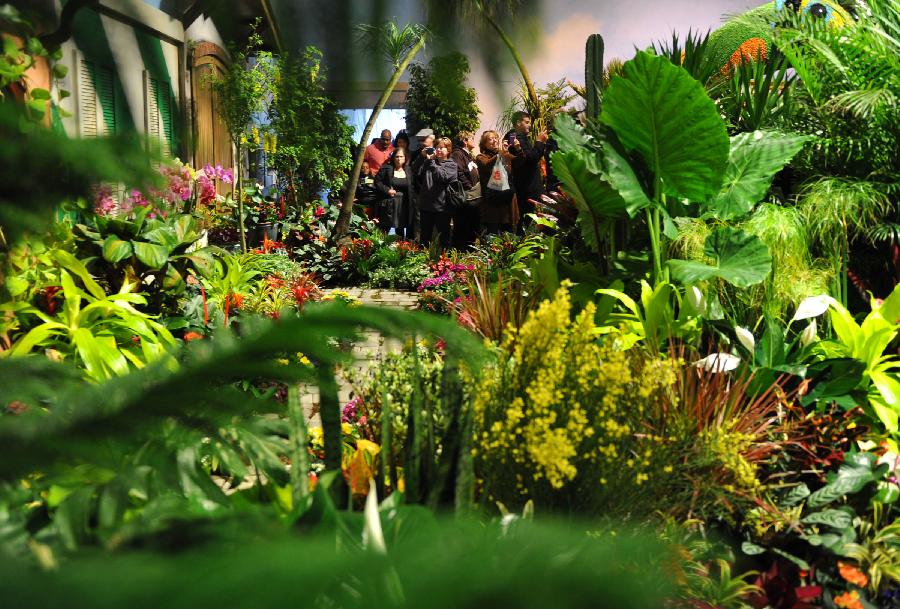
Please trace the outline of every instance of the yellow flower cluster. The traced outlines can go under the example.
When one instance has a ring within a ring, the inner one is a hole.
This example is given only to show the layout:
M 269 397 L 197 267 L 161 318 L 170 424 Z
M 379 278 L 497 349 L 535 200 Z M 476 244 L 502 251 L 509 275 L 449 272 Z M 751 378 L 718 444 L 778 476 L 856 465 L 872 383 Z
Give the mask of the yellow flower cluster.
M 712 428 L 704 431 L 701 435 L 702 442 L 710 453 L 713 460 L 724 474 L 726 479 L 722 481 L 722 488 L 730 492 L 755 491 L 762 486 L 757 477 L 757 467 L 746 460 L 743 454 L 753 445 L 755 440 L 753 436 L 721 428 Z
M 510 327 L 499 347 L 498 364 L 488 368 L 476 382 L 472 392 L 475 417 L 474 451 L 479 476 L 491 498 L 511 501 L 540 492 L 562 489 L 577 479 L 580 484 L 605 484 L 605 472 L 618 476 L 625 472 L 637 486 L 651 478 L 652 441 L 637 432 L 647 404 L 674 380 L 675 370 L 672 362 L 645 362 L 637 369 L 632 355 L 596 341 L 595 306 L 589 305 L 572 319 L 572 306 L 567 287 L 560 288 L 553 300 L 543 302 L 518 330 Z

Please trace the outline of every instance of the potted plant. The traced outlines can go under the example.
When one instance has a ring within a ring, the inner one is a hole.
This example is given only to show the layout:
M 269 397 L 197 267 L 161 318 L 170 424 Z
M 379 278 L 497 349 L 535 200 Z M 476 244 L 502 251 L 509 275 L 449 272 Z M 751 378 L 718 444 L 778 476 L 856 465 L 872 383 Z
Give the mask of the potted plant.
M 266 237 L 273 242 L 278 239 L 277 208 L 275 201 L 263 194 L 263 186 L 257 183 L 243 189 L 246 216 L 245 219 L 248 225 L 248 233 L 250 245 L 261 245 Z

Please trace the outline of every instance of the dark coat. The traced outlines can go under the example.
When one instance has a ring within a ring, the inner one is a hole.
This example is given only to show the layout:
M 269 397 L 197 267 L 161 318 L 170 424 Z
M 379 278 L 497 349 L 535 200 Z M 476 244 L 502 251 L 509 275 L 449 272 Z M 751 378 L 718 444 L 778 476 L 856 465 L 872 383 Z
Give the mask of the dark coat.
M 473 162 L 473 158 L 467 149 L 459 147 L 455 147 L 449 156 L 457 165 L 459 169 L 458 178 L 466 191 L 471 190 L 479 181 L 479 177 L 477 168 L 470 169 L 469 164 Z
M 392 188 L 392 183 L 394 172 L 393 165 L 385 164 L 380 169 L 375 178 L 375 186 L 379 192 L 379 198 L 388 198 L 390 189 Z M 407 164 L 406 171 L 408 181 L 411 186 L 415 178 L 411 169 Z
M 515 156 L 512 163 L 512 184 L 521 201 L 537 197 L 544 192 L 540 169 L 540 162 L 545 150 L 545 144 L 541 142 L 532 142 L 527 134 L 517 134 L 518 146 L 510 150 Z M 506 141 L 514 131 L 509 131 L 504 137 Z
M 361 174 L 358 182 L 355 196 L 357 204 L 370 206 L 377 202 L 381 197 L 376 187 L 376 183 L 373 178 Z
M 458 167 L 455 161 L 448 159 L 442 160 L 424 159 L 419 166 L 417 176 L 417 198 L 419 210 L 433 212 L 447 212 L 452 211 L 447 208 L 447 193 L 449 185 L 458 180 Z
M 413 186 L 414 176 L 409 166 L 407 164 L 406 173 L 409 187 L 406 197 L 401 196 L 399 192 L 394 198 L 396 202 L 390 206 L 389 213 L 383 218 L 390 221 L 390 226 L 401 228 L 409 226 L 415 198 Z M 389 193 L 391 189 L 394 176 L 394 166 L 386 163 L 380 169 L 375 179 L 375 184 L 381 200 L 387 200 L 391 198 Z

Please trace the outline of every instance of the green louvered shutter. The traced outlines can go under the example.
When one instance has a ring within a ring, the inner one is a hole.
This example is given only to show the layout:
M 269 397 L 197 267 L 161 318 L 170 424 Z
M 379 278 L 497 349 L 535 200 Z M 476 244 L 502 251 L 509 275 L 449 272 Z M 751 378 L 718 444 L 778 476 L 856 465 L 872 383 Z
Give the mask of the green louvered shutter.
M 158 142 L 164 155 L 171 156 L 174 145 L 173 110 L 172 92 L 170 82 L 154 77 L 145 71 L 146 95 L 146 132 L 151 141 Z
M 104 66 L 97 66 L 96 71 L 96 83 L 97 95 L 103 119 L 103 126 L 102 135 L 110 135 L 118 133 L 117 106 L 115 79 L 115 71 L 111 68 Z
M 82 58 L 79 62 L 78 81 L 78 103 L 79 123 L 81 127 L 81 136 L 86 137 L 95 137 L 116 134 L 118 130 L 116 89 L 115 82 L 116 75 L 113 69 Z

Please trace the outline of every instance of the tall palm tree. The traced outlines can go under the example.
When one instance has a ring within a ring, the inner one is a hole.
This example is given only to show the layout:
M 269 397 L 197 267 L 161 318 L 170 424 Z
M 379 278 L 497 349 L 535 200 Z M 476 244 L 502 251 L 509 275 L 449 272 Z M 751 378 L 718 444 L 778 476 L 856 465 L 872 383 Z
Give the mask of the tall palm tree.
M 401 29 L 395 23 L 390 22 L 382 24 L 364 24 L 359 26 L 358 31 L 363 42 L 380 53 L 392 66 L 393 74 L 378 100 L 360 138 L 356 156 L 335 228 L 334 238 L 339 241 L 347 236 L 353 208 L 353 201 L 360 174 L 366 147 L 377 119 L 404 72 L 415 57 L 424 47 L 428 34 L 428 29 L 419 24 L 408 24 Z

